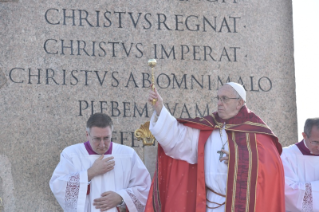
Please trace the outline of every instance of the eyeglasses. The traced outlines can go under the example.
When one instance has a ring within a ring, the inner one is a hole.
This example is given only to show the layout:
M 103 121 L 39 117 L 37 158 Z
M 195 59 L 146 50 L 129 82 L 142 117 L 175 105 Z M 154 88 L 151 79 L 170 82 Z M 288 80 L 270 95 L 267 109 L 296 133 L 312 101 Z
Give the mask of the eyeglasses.
M 314 145 L 319 145 L 319 141 L 312 141 L 310 142 Z
M 94 137 L 89 134 L 94 142 L 99 143 L 103 140 L 105 142 L 112 140 L 111 139 L 110 137 L 102 137 L 104 138 L 100 137 Z
M 231 98 L 224 96 L 220 96 L 222 97 L 217 96 L 217 97 L 214 98 L 217 99 L 218 102 L 219 100 L 224 103 L 230 100 L 231 99 L 240 99 L 238 98 Z

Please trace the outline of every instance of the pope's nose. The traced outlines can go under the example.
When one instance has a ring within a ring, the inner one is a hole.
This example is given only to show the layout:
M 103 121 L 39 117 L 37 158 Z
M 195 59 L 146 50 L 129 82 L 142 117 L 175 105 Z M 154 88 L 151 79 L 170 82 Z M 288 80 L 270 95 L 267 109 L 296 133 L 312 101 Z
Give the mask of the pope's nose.
M 219 104 L 217 105 L 222 105 L 223 103 L 221 99 L 218 99 L 217 103 Z

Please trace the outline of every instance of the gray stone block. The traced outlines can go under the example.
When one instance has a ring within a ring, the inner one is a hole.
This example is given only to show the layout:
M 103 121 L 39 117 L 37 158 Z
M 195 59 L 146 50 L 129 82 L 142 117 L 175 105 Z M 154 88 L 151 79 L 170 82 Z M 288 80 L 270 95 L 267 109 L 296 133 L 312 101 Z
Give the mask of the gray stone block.
M 0 166 L 10 169 L 0 176 L 2 184 L 0 189 L 5 211 L 13 211 L 6 206 L 17 211 L 62 211 L 51 192 L 49 186 L 51 175 L 59 160 L 59 155 L 66 146 L 85 141 L 85 122 L 93 112 L 102 112 L 110 114 L 115 124 L 112 141 L 133 147 L 144 161 L 148 154 L 140 141 L 134 139 L 134 131 L 143 123 L 149 120 L 152 113 L 151 106 L 146 102 L 150 83 L 150 69 L 147 64 L 148 59 L 157 57 L 157 65 L 155 69 L 155 84 L 169 109 L 176 118 L 185 118 L 206 115 L 216 110 L 216 102 L 214 98 L 220 85 L 230 80 L 242 83 L 247 91 L 247 105 L 263 119 L 278 136 L 283 146 L 297 142 L 297 129 L 292 16 L 292 2 L 284 0 L 271 1 L 250 0 L 175 0 L 85 1 L 81 0 L 75 1 L 56 0 L 48 1 L 21 0 L 13 2 L 0 2 L 0 68 L 4 74 L 0 74 L 0 127 Z M 147 165 L 151 173 L 155 166 Z M 5 179 L 11 182 L 4 188 Z

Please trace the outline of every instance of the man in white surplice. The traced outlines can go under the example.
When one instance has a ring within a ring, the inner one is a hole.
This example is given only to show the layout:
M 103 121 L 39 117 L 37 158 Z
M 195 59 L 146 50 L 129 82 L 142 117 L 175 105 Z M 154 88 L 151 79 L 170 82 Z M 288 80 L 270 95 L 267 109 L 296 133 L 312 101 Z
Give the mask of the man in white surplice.
M 319 212 L 319 118 L 314 118 L 312 119 L 307 119 L 305 123 L 304 130 L 302 134 L 304 139 L 298 143 L 285 148 L 284 148 L 281 156 L 284 168 L 285 176 L 285 195 L 286 211 L 293 212 L 301 211 L 306 212 Z
M 95 113 L 88 119 L 86 133 L 88 141 L 84 143 L 75 144 L 64 149 L 60 157 L 60 161 L 53 173 L 50 183 L 50 188 L 64 211 L 75 211 L 84 212 L 103 211 L 116 212 L 118 207 L 125 207 L 131 212 L 143 212 L 146 202 L 151 182 L 150 176 L 148 171 L 139 157 L 133 149 L 129 147 L 111 142 L 113 126 L 112 120 L 108 115 L 100 113 Z

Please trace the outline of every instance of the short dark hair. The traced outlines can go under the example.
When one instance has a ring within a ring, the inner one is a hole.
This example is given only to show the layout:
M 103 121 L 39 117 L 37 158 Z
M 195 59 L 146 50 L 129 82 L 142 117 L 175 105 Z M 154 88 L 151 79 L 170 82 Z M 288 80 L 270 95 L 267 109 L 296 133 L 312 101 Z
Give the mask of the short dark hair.
M 86 125 L 88 132 L 92 127 L 96 127 L 103 128 L 107 127 L 109 126 L 113 131 L 113 124 L 112 120 L 108 115 L 101 113 L 96 113 L 92 115 L 91 115 L 87 122 L 87 125 Z
M 304 127 L 304 132 L 308 138 L 311 136 L 311 131 L 314 126 L 316 126 L 319 130 L 319 118 L 310 118 L 306 120 Z

